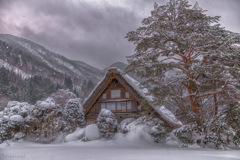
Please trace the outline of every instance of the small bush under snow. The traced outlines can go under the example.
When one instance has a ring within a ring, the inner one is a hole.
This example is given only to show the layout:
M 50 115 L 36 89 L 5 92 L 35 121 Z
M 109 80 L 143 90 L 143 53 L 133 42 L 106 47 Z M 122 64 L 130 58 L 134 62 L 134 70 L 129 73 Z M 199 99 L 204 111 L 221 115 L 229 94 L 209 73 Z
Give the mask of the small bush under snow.
M 86 125 L 85 121 L 85 117 L 82 104 L 81 105 L 82 100 L 80 98 L 76 98 L 74 99 L 70 99 L 67 103 L 64 109 L 62 115 L 63 113 L 63 121 L 67 123 L 64 123 L 64 131 L 70 132 L 75 130 L 78 127 L 82 127 Z
M 131 123 L 137 119 L 133 118 L 126 118 L 128 119 L 124 119 L 119 125 L 119 131 L 123 133 L 127 133 L 128 131 L 127 126 Z
M 85 129 L 83 128 L 77 128 L 73 133 L 69 134 L 64 138 L 64 142 L 77 141 L 82 139 L 83 138 L 85 133 L 84 132 Z
M 16 141 L 25 137 L 27 135 L 21 132 L 19 132 L 15 134 L 13 139 L 11 140 Z
M 111 134 L 112 133 L 116 132 L 117 128 L 117 120 L 116 120 L 114 115 L 111 111 L 106 109 L 102 109 L 99 114 L 97 120 L 97 126 L 99 129 L 103 137 L 109 138 Z

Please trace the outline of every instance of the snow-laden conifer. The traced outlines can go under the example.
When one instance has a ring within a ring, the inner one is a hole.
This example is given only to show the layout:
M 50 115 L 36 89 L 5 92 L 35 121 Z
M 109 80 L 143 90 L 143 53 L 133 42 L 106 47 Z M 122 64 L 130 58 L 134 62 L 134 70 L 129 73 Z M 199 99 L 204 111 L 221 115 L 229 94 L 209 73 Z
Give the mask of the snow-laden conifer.
M 239 101 L 240 89 L 239 80 L 240 82 L 240 37 L 238 33 L 231 32 L 220 26 L 219 21 L 220 17 L 216 16 L 212 17 L 207 15 L 205 10 L 199 7 L 197 3 L 193 6 L 189 5 L 187 0 L 171 0 L 165 5 L 159 7 L 156 3 L 150 17 L 146 18 L 142 21 L 142 26 L 135 31 L 128 32 L 126 37 L 130 41 L 134 43 L 136 47 L 134 55 L 128 57 L 129 66 L 127 68 L 128 72 L 134 71 L 138 76 L 149 78 L 145 83 L 148 88 L 155 98 L 156 104 L 163 104 L 169 108 L 180 116 L 185 123 L 196 122 L 199 127 L 197 129 L 204 132 L 202 125 L 208 123 L 207 126 L 214 122 L 214 118 L 219 118 L 218 113 L 220 108 L 224 108 L 233 103 Z
M 70 99 L 67 103 L 63 111 L 63 121 L 65 121 L 64 128 L 65 131 L 70 131 L 70 132 L 74 131 L 77 127 L 82 127 L 86 125 L 85 118 L 85 116 L 82 104 L 82 100 L 80 98 L 76 98 L 74 99 Z
M 109 138 L 111 134 L 115 132 L 117 128 L 117 120 L 116 120 L 114 115 L 111 111 L 106 109 L 102 109 L 99 114 L 97 120 L 97 126 L 99 129 L 103 137 Z

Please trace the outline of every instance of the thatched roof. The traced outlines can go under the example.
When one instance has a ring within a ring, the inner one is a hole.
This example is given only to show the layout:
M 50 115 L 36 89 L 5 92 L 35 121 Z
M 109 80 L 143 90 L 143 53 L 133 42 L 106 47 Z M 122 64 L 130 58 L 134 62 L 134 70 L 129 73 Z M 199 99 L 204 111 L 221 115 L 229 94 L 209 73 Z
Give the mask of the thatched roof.
M 145 99 L 149 104 L 157 115 L 157 117 L 161 119 L 166 124 L 172 127 L 177 128 L 182 126 L 182 123 L 176 119 L 176 118 L 166 107 L 162 106 L 154 106 L 152 102 L 153 102 L 153 97 L 148 94 L 148 90 L 140 85 L 138 82 L 126 74 L 125 74 L 120 70 L 116 68 L 110 68 L 106 73 L 105 77 L 97 84 L 93 90 L 84 101 L 83 105 L 85 109 L 85 113 L 88 113 L 91 108 L 96 101 L 101 95 L 108 86 L 111 83 L 112 79 L 117 79 L 135 98 L 139 103 L 141 103 L 141 99 Z

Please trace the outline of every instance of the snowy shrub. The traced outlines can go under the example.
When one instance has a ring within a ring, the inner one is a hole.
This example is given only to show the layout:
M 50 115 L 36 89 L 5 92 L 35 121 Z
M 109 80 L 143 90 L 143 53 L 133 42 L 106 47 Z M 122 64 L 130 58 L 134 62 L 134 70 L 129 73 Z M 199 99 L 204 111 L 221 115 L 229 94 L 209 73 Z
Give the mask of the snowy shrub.
M 65 90 L 63 89 L 59 89 L 58 91 L 52 94 L 51 95 L 50 97 L 54 99 L 57 104 L 58 104 L 61 109 L 65 109 L 64 108 L 69 100 L 72 99 L 74 99 L 78 97 L 72 92 L 68 90 L 70 89 Z
M 28 127 L 26 124 L 30 115 L 31 112 L 34 107 L 34 106 L 29 104 L 25 102 L 10 101 L 7 106 L 2 113 L 0 120 L 1 129 L 0 140 L 2 142 L 5 140 L 13 138 L 17 132 L 22 132 L 25 134 L 27 133 L 29 128 Z
M 76 141 L 81 140 L 84 136 L 84 128 L 77 128 L 74 132 L 69 134 L 64 138 L 64 142 Z
M 240 130 L 240 104 L 238 103 L 233 103 L 235 104 L 231 104 L 226 108 L 224 109 L 222 115 L 223 113 L 224 118 L 223 119 L 226 123 L 234 129 L 236 130 Z
M 137 134 L 135 135 L 146 139 L 150 139 L 158 143 L 165 143 L 166 141 L 166 136 L 167 132 L 165 127 L 163 126 L 164 124 L 160 119 L 156 118 L 148 117 L 144 116 L 142 117 L 137 118 L 139 119 L 129 118 L 124 120 L 120 123 L 119 127 L 119 131 L 126 134 L 127 132 L 127 137 L 131 136 L 129 135 Z M 135 133 L 133 132 L 138 132 L 140 133 Z
M 215 122 L 211 127 L 209 131 L 209 134 L 208 132 L 203 140 L 204 145 L 207 146 L 211 143 L 213 143 L 215 145 L 216 149 L 226 149 L 231 142 L 232 140 L 233 142 L 234 133 L 233 131 L 226 123 L 222 122 Z
M 114 115 L 111 111 L 106 109 L 102 109 L 99 114 L 97 120 L 97 126 L 99 129 L 103 137 L 109 138 L 111 134 L 111 133 L 116 132 L 117 128 L 117 120 L 116 120 Z
M 165 127 L 163 126 L 164 124 L 160 119 L 156 118 L 143 116 L 144 117 L 140 117 L 136 120 L 136 124 L 134 125 L 145 125 L 149 127 L 148 133 L 149 133 L 152 138 L 154 142 L 161 143 L 165 143 L 166 141 L 166 136 L 167 132 Z M 126 129 L 128 128 L 127 126 Z
M 24 118 L 28 116 L 31 112 L 34 107 L 34 106 L 29 104 L 25 102 L 10 101 L 5 109 L 4 108 L 3 115 L 13 116 L 11 115 L 20 115 Z
M 189 125 L 185 125 L 180 128 L 176 128 L 178 129 L 173 130 L 174 135 L 183 143 L 183 146 L 181 147 L 188 147 L 189 143 L 190 145 L 196 143 L 197 135 L 198 135 L 197 132 L 197 125 L 195 124 L 187 124 Z
M 46 100 L 42 101 L 38 101 L 36 102 L 36 106 L 32 112 L 32 115 L 31 120 L 34 121 L 36 129 L 34 132 L 34 135 L 40 138 L 47 137 L 48 139 L 52 139 L 52 136 L 61 129 L 61 125 L 59 124 L 61 119 L 60 118 L 61 112 L 55 102 L 52 98 L 48 97 Z
M 223 118 L 224 122 L 226 122 L 233 130 L 234 135 L 232 140 L 235 145 L 239 148 L 240 142 L 240 117 L 239 119 L 240 115 L 240 103 L 233 103 L 235 104 L 230 104 L 228 107 L 223 110 Z
M 25 137 L 27 135 L 21 132 L 19 132 L 15 134 L 13 139 L 11 140 L 16 141 Z
M 45 122 L 48 118 L 54 114 L 57 108 L 55 101 L 51 98 L 49 96 L 46 100 L 42 101 L 38 101 L 36 102 L 36 106 L 33 111 L 33 113 L 34 117 L 38 118 L 40 121 Z
M 240 149 L 240 131 L 239 129 L 236 133 L 235 131 L 235 134 L 233 138 L 233 143 L 238 147 L 236 148 Z
M 88 141 L 100 139 L 101 138 L 101 134 L 99 129 L 97 125 L 95 124 L 92 124 L 88 125 L 85 129 L 84 135 L 85 134 L 82 140 L 84 141 Z
M 159 124 L 158 125 L 151 127 L 149 132 L 152 137 L 153 137 L 153 141 L 159 143 L 165 143 L 166 141 L 166 137 L 167 131 L 166 133 L 166 128 L 162 126 Z
M 127 133 L 128 131 L 127 126 L 131 123 L 137 119 L 134 118 L 129 118 L 125 119 L 120 123 L 119 128 L 118 130 L 123 133 Z
M 63 114 L 63 118 L 64 122 L 63 127 L 64 125 L 64 131 L 70 132 L 74 131 L 77 127 L 84 127 L 86 125 L 84 112 L 82 104 L 80 103 L 83 101 L 79 98 L 74 98 L 76 99 L 70 99 L 67 103 L 64 109 Z
M 8 140 L 6 139 L 10 139 L 11 135 L 11 131 L 9 127 L 8 126 L 8 122 L 9 118 L 8 116 L 4 116 L 0 118 L 0 129 L 1 127 L 0 132 L 0 144 L 4 142 L 2 141 Z

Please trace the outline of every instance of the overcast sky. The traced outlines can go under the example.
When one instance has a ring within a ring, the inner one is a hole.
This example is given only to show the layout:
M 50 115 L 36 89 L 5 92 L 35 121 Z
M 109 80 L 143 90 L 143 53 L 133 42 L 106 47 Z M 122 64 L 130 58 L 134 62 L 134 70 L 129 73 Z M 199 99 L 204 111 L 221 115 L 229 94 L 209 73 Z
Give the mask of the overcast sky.
M 70 59 L 83 61 L 97 68 L 102 69 L 116 62 L 126 62 L 126 56 L 134 54 L 134 46 L 124 38 L 127 32 L 137 29 L 141 24 L 142 19 L 148 17 L 153 9 L 154 1 L 161 5 L 166 4 L 167 0 L 0 0 L 0 33 L 10 34 L 31 40 L 45 47 L 50 50 L 65 56 Z M 213 16 L 217 15 L 221 16 L 220 24 L 229 30 L 240 33 L 240 0 L 188 0 L 192 5 L 197 1 L 202 8 L 208 10 L 207 14 Z

